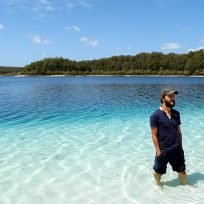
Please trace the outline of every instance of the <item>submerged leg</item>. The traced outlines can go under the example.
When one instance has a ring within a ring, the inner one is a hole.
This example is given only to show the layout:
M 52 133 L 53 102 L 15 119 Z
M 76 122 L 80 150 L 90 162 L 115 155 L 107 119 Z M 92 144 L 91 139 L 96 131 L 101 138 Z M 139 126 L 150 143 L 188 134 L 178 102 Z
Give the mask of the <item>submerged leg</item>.
M 161 183 L 161 177 L 163 175 L 156 172 L 154 174 L 155 181 L 156 179 L 156 184 L 160 186 L 162 186 Z
M 187 175 L 185 171 L 183 172 L 178 172 L 178 176 L 181 184 L 184 185 L 188 184 L 187 183 Z

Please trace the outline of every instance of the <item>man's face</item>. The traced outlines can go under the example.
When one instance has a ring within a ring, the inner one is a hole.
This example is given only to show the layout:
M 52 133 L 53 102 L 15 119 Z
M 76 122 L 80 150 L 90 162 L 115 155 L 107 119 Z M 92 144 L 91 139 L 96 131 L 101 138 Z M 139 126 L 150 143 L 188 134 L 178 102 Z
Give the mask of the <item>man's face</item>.
M 171 108 L 175 106 L 175 94 L 167 94 L 167 96 L 166 94 L 163 100 L 163 101 L 167 107 Z

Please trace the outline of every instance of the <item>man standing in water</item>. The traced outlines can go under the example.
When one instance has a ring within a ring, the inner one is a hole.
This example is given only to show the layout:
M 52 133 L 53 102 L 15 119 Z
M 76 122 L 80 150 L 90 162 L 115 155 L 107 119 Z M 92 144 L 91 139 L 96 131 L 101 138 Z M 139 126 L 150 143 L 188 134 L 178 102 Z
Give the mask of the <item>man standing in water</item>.
M 181 184 L 183 185 L 187 184 L 187 176 L 185 170 L 185 164 L 184 153 L 182 145 L 182 135 L 180 127 L 181 122 L 180 120 L 180 116 L 179 112 L 174 109 L 173 108 L 175 104 L 175 97 L 178 93 L 176 90 L 166 89 L 161 92 L 161 104 L 160 108 L 153 113 L 150 118 L 150 123 L 152 135 L 152 139 L 156 150 L 155 162 L 153 168 L 155 171 L 154 176 L 157 184 L 161 187 L 161 176 L 166 173 L 167 164 L 169 163 L 172 167 L 173 171 L 178 172 L 178 176 Z

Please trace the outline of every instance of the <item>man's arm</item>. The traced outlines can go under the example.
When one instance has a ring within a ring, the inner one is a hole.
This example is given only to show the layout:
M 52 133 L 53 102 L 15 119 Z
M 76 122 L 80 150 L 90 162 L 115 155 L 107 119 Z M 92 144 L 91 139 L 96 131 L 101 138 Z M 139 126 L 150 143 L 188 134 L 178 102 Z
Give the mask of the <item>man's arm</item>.
M 156 155 L 159 156 L 161 154 L 161 150 L 160 149 L 157 135 L 158 133 L 158 128 L 156 127 L 152 128 L 151 129 L 152 134 L 152 138 L 156 151 Z
M 178 132 L 179 140 L 182 148 L 182 135 L 180 125 L 178 127 Z

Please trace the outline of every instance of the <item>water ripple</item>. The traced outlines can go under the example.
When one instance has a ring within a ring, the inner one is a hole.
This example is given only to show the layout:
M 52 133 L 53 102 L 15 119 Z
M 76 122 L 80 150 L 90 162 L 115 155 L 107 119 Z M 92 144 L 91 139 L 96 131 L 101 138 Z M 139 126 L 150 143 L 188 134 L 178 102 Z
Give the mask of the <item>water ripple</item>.
M 57 203 L 63 204 L 96 203 L 102 204 L 147 203 L 169 204 L 174 203 L 202 203 L 204 199 L 203 193 L 204 189 L 204 155 L 203 151 L 204 145 L 203 139 L 204 107 L 203 103 L 204 97 L 204 78 L 148 77 L 83 77 L 79 78 L 73 77 L 56 78 L 40 77 L 14 78 L 10 77 L 4 78 L 0 77 L 0 198 L 1 204 L 14 203 L 24 204 L 33 203 L 40 203 L 44 204 Z M 177 174 L 168 166 L 167 174 L 161 178 L 165 189 L 161 192 L 154 183 L 152 168 L 155 152 L 149 127 L 149 116 L 159 105 L 159 93 L 163 86 L 170 85 L 179 91 L 176 107 L 181 112 L 183 140 L 186 159 L 188 178 L 193 187 L 179 185 Z

